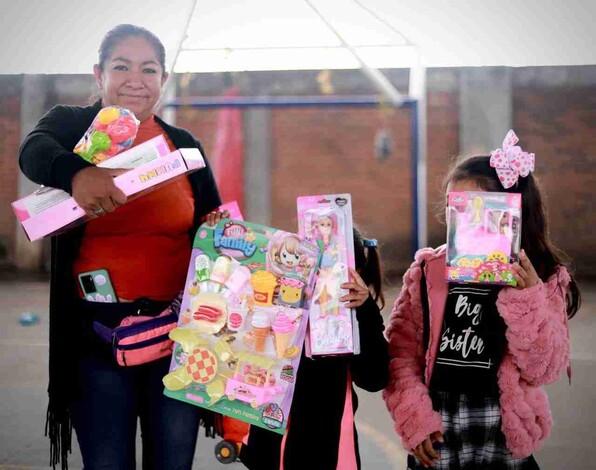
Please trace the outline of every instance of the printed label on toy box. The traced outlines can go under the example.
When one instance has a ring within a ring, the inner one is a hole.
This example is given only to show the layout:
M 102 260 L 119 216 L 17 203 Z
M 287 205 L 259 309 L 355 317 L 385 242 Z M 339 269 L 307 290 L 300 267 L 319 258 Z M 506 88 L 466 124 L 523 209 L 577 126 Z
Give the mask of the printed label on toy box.
M 32 217 L 39 214 L 52 207 L 72 197 L 66 192 L 62 190 L 48 187 L 44 187 L 35 192 L 35 193 L 27 198 L 22 200 L 22 203 L 25 207 L 28 214 Z

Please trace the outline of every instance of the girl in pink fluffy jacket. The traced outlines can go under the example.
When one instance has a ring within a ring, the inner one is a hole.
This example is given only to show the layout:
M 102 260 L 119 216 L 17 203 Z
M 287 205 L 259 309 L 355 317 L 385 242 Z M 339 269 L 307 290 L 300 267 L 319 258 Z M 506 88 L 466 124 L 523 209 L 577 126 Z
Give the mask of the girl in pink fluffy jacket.
M 390 382 L 382 395 L 405 447 L 409 450 L 408 469 L 432 468 L 441 469 L 539 469 L 532 454 L 548 436 L 552 423 L 548 400 L 542 386 L 554 382 L 569 365 L 569 348 L 568 321 L 580 307 L 580 294 L 576 283 L 548 238 L 547 222 L 539 185 L 531 172 L 511 183 L 509 173 L 502 179 L 491 166 L 491 156 L 477 156 L 463 160 L 451 170 L 446 179 L 446 191 L 502 191 L 522 193 L 522 232 L 520 262 L 514 265 L 517 288 L 476 284 L 451 284 L 444 281 L 446 247 L 422 249 L 416 253 L 415 260 L 404 276 L 403 287 L 392 311 L 386 333 L 390 346 Z M 502 180 L 513 185 L 504 190 Z

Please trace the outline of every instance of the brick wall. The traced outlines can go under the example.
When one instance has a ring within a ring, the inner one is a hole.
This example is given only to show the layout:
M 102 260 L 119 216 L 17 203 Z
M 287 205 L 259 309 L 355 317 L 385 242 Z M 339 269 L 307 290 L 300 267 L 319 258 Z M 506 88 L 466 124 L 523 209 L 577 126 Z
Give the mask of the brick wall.
M 0 176 L 1 180 L 0 189 L 0 264 L 8 263 L 13 261 L 15 240 L 16 220 L 10 204 L 18 197 L 18 164 L 17 155 L 20 142 L 20 110 L 21 76 L 0 76 Z
M 376 158 L 374 145 L 375 135 L 382 125 L 383 112 L 376 109 L 334 108 L 309 108 L 274 111 L 273 116 L 273 155 L 272 190 L 273 206 L 272 223 L 284 229 L 293 229 L 297 226 L 296 215 L 296 198 L 301 195 L 348 192 L 352 194 L 353 200 L 354 219 L 368 235 L 380 239 L 388 248 L 388 255 L 397 260 L 399 251 L 405 248 L 408 252 L 411 242 L 411 228 L 410 115 L 409 110 L 399 110 L 386 120 L 394 141 L 393 152 L 386 161 L 380 161 Z
M 325 191 L 352 192 L 354 200 L 355 219 L 368 235 L 381 241 L 388 267 L 394 272 L 401 272 L 411 260 L 411 198 L 410 113 L 406 108 L 389 114 L 378 108 L 329 108 L 276 108 L 271 112 L 272 158 L 272 225 L 291 230 L 296 227 L 295 202 L 297 196 Z M 524 147 L 537 154 L 537 171 L 547 192 L 553 240 L 578 261 L 578 272 L 583 275 L 596 275 L 596 240 L 593 227 L 596 218 L 589 209 L 596 184 L 593 164 L 596 146 L 592 123 L 596 122 L 596 67 L 558 67 L 513 69 L 513 125 Z M 430 69 L 428 73 L 428 197 L 429 243 L 438 246 L 444 239 L 441 206 L 443 199 L 441 183 L 450 161 L 459 151 L 459 69 Z M 311 95 L 320 93 L 316 72 L 267 72 L 235 74 L 232 81 L 225 74 L 198 74 L 177 76 L 177 92 L 179 96 L 220 95 L 233 81 L 244 95 Z M 16 195 L 16 178 L 4 176 L 17 174 L 16 155 L 19 139 L 19 78 L 0 76 L 0 128 L 1 132 L 0 167 L 3 180 L 0 196 L 5 204 L 0 205 L 0 244 L 5 242 L 10 253 L 14 230 L 14 218 L 8 204 Z M 87 104 L 93 83 L 91 76 L 55 76 L 48 94 L 48 108 L 55 102 Z M 217 110 L 201 110 L 188 108 L 177 110 L 177 124 L 188 129 L 203 142 L 208 156 L 212 152 L 216 131 Z M 337 95 L 372 94 L 377 92 L 361 73 L 353 71 L 332 72 L 331 82 Z M 389 129 L 393 137 L 394 151 L 386 161 L 376 160 L 374 149 L 375 134 L 384 125 Z M 407 73 L 402 70 L 388 70 L 387 75 L 400 90 L 407 92 Z
M 540 180 L 547 196 L 547 204 L 552 240 L 574 260 L 579 274 L 594 276 L 596 263 L 596 218 L 593 208 L 596 184 L 596 138 L 594 134 L 596 119 L 596 83 L 585 80 L 585 70 L 569 68 L 567 76 L 555 77 L 561 73 L 554 68 L 544 68 L 539 75 L 536 70 L 520 70 L 515 78 L 513 98 L 514 110 L 514 126 L 523 147 L 536 154 L 536 173 Z
M 319 107 L 273 109 L 271 122 L 272 148 L 272 225 L 292 231 L 296 226 L 296 198 L 301 195 L 324 192 L 349 192 L 353 195 L 355 220 L 367 235 L 381 240 L 387 265 L 391 272 L 402 272 L 411 259 L 412 237 L 412 183 L 410 149 L 410 110 L 404 109 L 389 112 L 380 108 Z M 428 117 L 429 127 L 429 200 L 441 200 L 441 181 L 450 156 L 458 152 L 458 100 L 456 71 L 436 70 L 429 77 Z M 264 72 L 234 75 L 234 82 L 245 95 L 315 95 L 320 93 L 317 72 Z M 217 110 L 179 109 L 177 123 L 189 129 L 201 139 L 209 156 L 214 141 Z M 178 95 L 183 96 L 220 94 L 231 82 L 222 74 L 181 76 L 178 81 Z M 336 71 L 330 76 L 334 91 L 338 95 L 377 93 L 367 78 L 357 71 Z M 385 126 L 390 130 L 394 145 L 393 152 L 386 161 L 379 161 L 375 156 L 374 142 L 376 133 Z M 445 229 L 437 220 L 433 205 L 429 210 L 430 235 L 433 242 L 439 244 Z M 402 92 L 407 93 L 408 75 L 404 70 L 389 70 L 385 73 Z

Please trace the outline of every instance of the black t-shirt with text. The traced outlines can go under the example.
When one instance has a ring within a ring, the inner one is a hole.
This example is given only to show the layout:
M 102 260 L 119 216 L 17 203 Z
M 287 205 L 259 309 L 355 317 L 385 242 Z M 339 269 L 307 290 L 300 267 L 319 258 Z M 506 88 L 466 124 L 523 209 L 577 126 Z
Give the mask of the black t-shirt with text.
M 496 301 L 500 286 L 469 284 L 458 284 L 450 283 L 439 345 L 430 385 L 431 390 L 473 395 L 498 396 L 497 371 L 503 356 L 505 345 L 505 324 L 497 310 Z

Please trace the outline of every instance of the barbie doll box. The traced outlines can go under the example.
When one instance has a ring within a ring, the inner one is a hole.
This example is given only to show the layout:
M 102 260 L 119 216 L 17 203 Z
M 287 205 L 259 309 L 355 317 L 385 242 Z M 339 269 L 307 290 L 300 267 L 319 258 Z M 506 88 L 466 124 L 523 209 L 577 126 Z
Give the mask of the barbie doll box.
M 309 312 L 309 323 L 307 337 L 307 355 L 312 356 L 351 354 L 359 354 L 359 336 L 355 309 L 346 308 L 338 299 L 349 292 L 341 289 L 340 285 L 350 280 L 349 268 L 355 268 L 351 197 L 348 193 L 329 195 L 305 196 L 297 198 L 299 234 L 319 245 L 322 255 Z
M 447 254 L 446 279 L 451 282 L 472 283 L 485 283 L 515 286 L 516 283 L 511 264 L 517 261 L 520 247 L 521 231 L 521 195 L 517 193 L 485 192 L 450 192 L 448 196 L 447 219 Z
M 305 311 L 319 260 L 318 246 L 294 234 L 234 219 L 223 219 L 214 226 L 203 224 L 198 230 L 194 241 L 178 325 L 170 334 L 175 343 L 169 374 L 163 378 L 165 395 L 281 434 L 285 433 L 307 322 Z
M 160 144 L 164 137 L 159 137 L 133 148 L 99 164 L 97 166 L 122 167 L 130 167 L 132 161 L 136 161 L 138 165 L 125 173 L 114 178 L 114 183 L 125 193 L 129 200 L 143 195 L 165 184 L 177 176 L 195 171 L 205 166 L 204 160 L 198 149 L 180 149 L 170 153 L 168 147 Z M 88 219 L 84 211 L 67 192 L 56 188 L 42 187 L 34 193 L 12 203 L 12 207 L 30 241 L 33 241 L 69 230 Z M 113 166 L 115 162 L 119 165 Z

